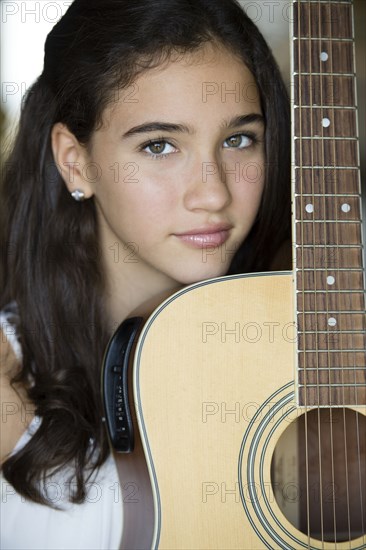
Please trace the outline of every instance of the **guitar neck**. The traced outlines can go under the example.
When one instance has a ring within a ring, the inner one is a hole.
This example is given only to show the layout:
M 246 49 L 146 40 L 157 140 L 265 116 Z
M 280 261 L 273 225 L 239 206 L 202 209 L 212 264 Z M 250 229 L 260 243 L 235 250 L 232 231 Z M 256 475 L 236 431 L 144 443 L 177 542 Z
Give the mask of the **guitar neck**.
M 295 244 L 296 294 L 298 333 L 298 401 L 301 406 L 357 406 L 366 404 L 366 355 L 364 270 L 362 254 L 361 204 L 354 49 L 353 5 L 351 1 L 295 0 L 293 4 L 293 39 L 292 44 L 293 136 L 294 238 Z

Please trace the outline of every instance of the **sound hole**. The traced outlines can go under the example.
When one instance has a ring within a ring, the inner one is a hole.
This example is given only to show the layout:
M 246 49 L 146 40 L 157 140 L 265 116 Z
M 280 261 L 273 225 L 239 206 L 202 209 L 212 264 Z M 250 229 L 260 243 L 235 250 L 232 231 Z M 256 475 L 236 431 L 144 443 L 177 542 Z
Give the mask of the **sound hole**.
M 365 534 L 366 522 L 366 417 L 350 409 L 342 408 L 323 408 L 309 411 L 290 423 L 277 442 L 271 465 L 271 481 L 276 500 L 285 517 L 301 532 L 320 541 L 336 542 L 349 541 Z

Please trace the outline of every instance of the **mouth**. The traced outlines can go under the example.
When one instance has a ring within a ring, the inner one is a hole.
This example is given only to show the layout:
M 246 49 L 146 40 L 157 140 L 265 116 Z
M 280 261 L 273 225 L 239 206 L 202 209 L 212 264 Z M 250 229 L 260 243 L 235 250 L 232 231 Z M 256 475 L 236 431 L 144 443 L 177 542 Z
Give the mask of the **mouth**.
M 175 235 L 179 240 L 195 248 L 216 247 L 221 246 L 229 239 L 232 226 L 226 225 L 219 225 L 200 228 L 183 232 Z

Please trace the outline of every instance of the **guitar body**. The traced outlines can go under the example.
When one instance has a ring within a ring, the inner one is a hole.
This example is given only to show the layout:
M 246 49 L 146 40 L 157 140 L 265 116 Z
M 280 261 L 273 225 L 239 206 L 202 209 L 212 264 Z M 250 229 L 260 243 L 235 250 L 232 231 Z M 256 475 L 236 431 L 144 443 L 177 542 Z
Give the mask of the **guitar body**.
M 291 426 L 305 410 L 296 404 L 295 356 L 296 338 L 293 303 L 293 278 L 291 273 L 226 277 L 196 284 L 176 294 L 159 307 L 143 328 L 135 353 L 134 372 L 134 387 L 137 418 L 150 477 L 154 503 L 154 533 L 151 547 L 162 549 L 234 549 L 293 548 L 358 549 L 365 548 L 365 536 L 352 536 L 352 542 L 322 542 L 309 537 L 290 522 L 278 505 L 272 483 L 280 487 L 280 498 L 294 509 L 288 514 L 298 516 L 297 504 L 302 497 L 300 463 L 302 458 L 297 436 L 281 447 L 279 443 L 282 434 L 291 432 Z M 347 462 L 353 460 L 358 472 L 363 472 L 352 490 L 359 491 L 362 484 L 361 498 L 351 498 L 357 515 L 362 507 L 365 515 L 366 471 L 364 443 Z M 281 466 L 285 460 L 293 473 L 293 479 L 284 483 Z M 357 416 L 359 430 L 364 428 L 365 407 L 360 407 Z M 319 498 L 312 498 L 317 502 L 315 515 L 319 516 Z M 279 458 L 272 464 L 275 447 Z M 329 471 L 332 465 L 322 463 L 323 469 Z

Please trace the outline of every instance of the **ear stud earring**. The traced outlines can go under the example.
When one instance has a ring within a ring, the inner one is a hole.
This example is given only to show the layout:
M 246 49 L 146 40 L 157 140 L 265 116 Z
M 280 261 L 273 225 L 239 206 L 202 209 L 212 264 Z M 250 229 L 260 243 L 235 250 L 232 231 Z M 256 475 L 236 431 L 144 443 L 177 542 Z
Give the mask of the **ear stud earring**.
M 71 195 L 76 201 L 81 202 L 85 200 L 85 194 L 82 190 L 78 189 L 77 189 L 72 192 L 71 191 Z

